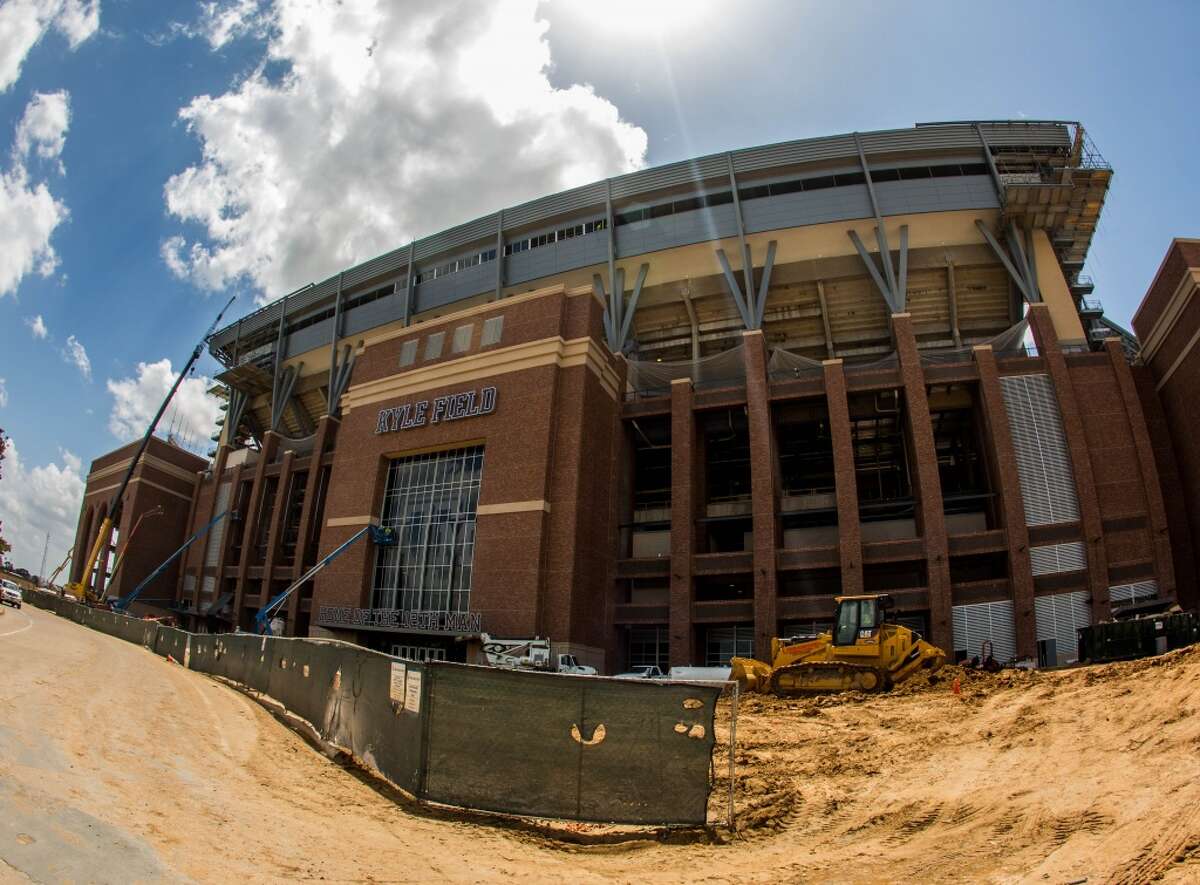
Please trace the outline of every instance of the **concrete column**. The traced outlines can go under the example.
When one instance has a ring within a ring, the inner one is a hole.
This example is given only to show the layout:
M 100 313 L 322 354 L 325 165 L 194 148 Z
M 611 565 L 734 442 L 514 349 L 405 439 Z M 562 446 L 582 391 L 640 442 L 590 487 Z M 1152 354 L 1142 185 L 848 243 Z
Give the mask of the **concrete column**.
M 1132 373 L 1119 339 L 1109 338 L 1105 344 L 1121 394 L 1137 453 L 1142 482 L 1146 497 L 1148 530 L 1152 541 L 1155 573 L 1158 579 L 1160 598 L 1174 598 L 1178 595 L 1165 506 L 1147 421 L 1142 408 Z
M 841 593 L 847 595 L 862 594 L 863 588 L 861 529 L 852 433 L 848 405 L 845 376 L 841 359 L 831 359 L 823 362 L 825 390 L 832 445 L 836 489 L 839 553 L 841 572 Z
M 669 658 L 671 666 L 688 666 L 693 664 L 694 642 L 692 619 L 693 581 L 692 558 L 696 545 L 696 520 L 699 499 L 696 432 L 693 410 L 693 391 L 690 379 L 674 379 L 671 385 L 671 499 L 669 619 Z
M 927 562 L 931 639 L 934 644 L 948 651 L 952 649 L 953 639 L 948 544 L 936 451 L 926 389 L 910 313 L 892 314 L 892 324 L 904 390 L 909 435 L 912 445 L 918 528 L 923 539 Z
M 254 532 L 260 516 L 265 485 L 265 471 L 272 459 L 280 441 L 280 436 L 271 430 L 263 434 L 259 458 L 255 466 L 254 477 L 246 511 L 243 515 L 242 553 L 238 566 L 233 609 L 235 624 L 240 624 L 242 608 L 251 556 L 253 548 Z
M 307 570 L 305 565 L 309 550 L 309 538 L 312 533 L 312 522 L 316 517 L 316 500 L 322 468 L 322 460 L 332 441 L 340 423 L 340 419 L 326 414 L 319 419 L 315 437 L 313 451 L 308 463 L 308 474 L 301 514 L 293 571 L 293 580 L 298 578 Z M 304 588 L 300 588 L 288 601 L 288 620 L 289 626 L 296 623 L 300 609 L 301 595 Z
M 755 655 L 761 660 L 769 660 L 772 639 L 778 636 L 776 552 L 779 542 L 777 458 L 771 409 L 765 340 L 761 329 L 743 332 L 751 470 L 753 533 L 754 604 L 755 618 Z
M 1029 550 L 1029 536 L 1016 458 L 994 353 L 990 345 L 978 345 L 973 350 L 980 378 L 979 387 L 987 433 L 986 437 L 990 446 L 1006 539 L 1011 591 L 1014 607 L 1017 656 L 1022 657 L 1036 657 L 1036 625 L 1034 605 L 1034 589 Z
M 1074 475 L 1082 528 L 1087 551 L 1088 580 L 1092 598 L 1092 616 L 1094 622 L 1108 619 L 1111 614 L 1109 591 L 1107 558 L 1099 506 L 1082 418 L 1069 372 L 1048 307 L 1044 304 L 1034 304 L 1029 307 L 1029 318 L 1039 352 L 1045 361 L 1058 402 Z

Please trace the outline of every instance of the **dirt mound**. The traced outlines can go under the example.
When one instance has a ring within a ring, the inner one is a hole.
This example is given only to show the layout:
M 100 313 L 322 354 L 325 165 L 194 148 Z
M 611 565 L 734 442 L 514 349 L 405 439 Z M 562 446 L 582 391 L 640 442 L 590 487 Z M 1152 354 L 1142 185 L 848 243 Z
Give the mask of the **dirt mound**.
M 886 695 L 847 694 L 788 700 L 748 695 L 739 704 L 735 797 L 739 834 L 765 853 L 788 844 L 812 860 L 804 872 L 835 871 L 834 880 L 1000 881 L 1021 879 L 1142 881 L 1158 876 L 1200 879 L 1200 717 L 1200 646 L 1150 659 L 1053 671 L 1004 670 L 994 674 L 955 666 L 918 676 Z M 862 855 L 894 864 L 849 876 L 832 858 Z M 727 803 L 727 784 L 720 761 L 713 805 Z

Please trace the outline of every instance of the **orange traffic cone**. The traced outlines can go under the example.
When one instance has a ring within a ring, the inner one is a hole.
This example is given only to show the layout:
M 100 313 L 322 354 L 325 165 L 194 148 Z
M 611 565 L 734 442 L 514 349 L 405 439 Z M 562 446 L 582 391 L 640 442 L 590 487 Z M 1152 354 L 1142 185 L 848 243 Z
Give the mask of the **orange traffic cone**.
M 952 683 L 952 692 L 956 695 L 961 695 L 961 684 L 959 678 L 955 678 Z

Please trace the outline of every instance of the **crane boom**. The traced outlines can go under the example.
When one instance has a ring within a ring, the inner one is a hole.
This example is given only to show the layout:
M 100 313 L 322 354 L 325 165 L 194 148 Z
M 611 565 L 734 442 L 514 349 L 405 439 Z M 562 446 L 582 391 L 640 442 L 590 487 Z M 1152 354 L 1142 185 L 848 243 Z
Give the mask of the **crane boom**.
M 122 504 L 122 497 L 161 418 L 177 390 L 203 351 L 204 344 L 211 336 L 223 316 L 237 296 L 233 295 L 227 302 L 196 346 L 171 387 L 146 431 L 137 450 L 127 468 L 122 480 L 107 507 L 94 543 L 82 570 L 80 582 L 68 584 L 68 588 L 82 603 L 90 595 L 87 586 L 92 571 L 95 567 L 102 549 L 107 544 L 113 525 L 119 520 Z

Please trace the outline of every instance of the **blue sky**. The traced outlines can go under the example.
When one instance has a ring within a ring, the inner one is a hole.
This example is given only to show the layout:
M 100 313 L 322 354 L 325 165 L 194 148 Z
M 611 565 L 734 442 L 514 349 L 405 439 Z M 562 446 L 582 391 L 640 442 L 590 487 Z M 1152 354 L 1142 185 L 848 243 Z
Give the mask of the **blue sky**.
M 659 2 L 640 0 L 411 4 L 356 0 L 335 8 L 318 0 L 224 0 L 210 5 L 133 0 L 11 0 L 0 8 L 0 66 L 20 64 L 0 99 L 0 173 L 11 176 L 19 163 L 29 190 L 43 184 L 66 215 L 45 240 L 58 262 L 47 277 L 30 267 L 0 295 L 0 423 L 17 447 L 0 480 L 0 516 L 16 562 L 36 571 L 47 530 L 53 562 L 69 544 L 87 463 L 132 436 L 170 379 L 162 360 L 177 368 L 228 294 L 241 293 L 235 312 L 418 236 L 545 192 L 647 164 L 779 140 L 953 119 L 1042 118 L 1080 120 L 1117 175 L 1087 267 L 1112 319 L 1127 323 L 1172 237 L 1200 235 L 1200 187 L 1186 170 L 1200 133 L 1194 107 L 1199 77 L 1192 44 L 1200 19 L 1196 3 L 1009 3 L 1004 6 L 958 3 Z M 17 130 L 35 96 L 64 92 L 71 111 L 59 153 L 50 134 L 17 158 Z M 211 412 L 195 384 L 174 419 L 203 451 Z M 90 379 L 64 354 L 70 335 L 87 351 Z M 0 224 L 0 267 L 21 249 L 3 238 L 26 236 Z M 31 20 L 38 30 L 32 44 L 13 35 Z M 39 315 L 48 334 L 37 338 L 27 323 Z M 216 371 L 207 356 L 198 374 Z

